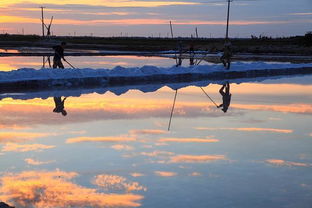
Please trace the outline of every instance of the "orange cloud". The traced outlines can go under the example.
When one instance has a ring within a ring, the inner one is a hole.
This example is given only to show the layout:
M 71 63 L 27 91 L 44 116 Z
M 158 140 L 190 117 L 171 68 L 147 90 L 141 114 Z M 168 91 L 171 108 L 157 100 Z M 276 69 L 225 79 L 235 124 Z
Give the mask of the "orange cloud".
M 234 104 L 230 106 L 240 109 L 256 110 L 267 111 L 283 112 L 292 113 L 302 113 L 307 114 L 305 113 L 312 114 L 312 105 L 310 104 L 304 104 L 296 103 L 298 104 L 280 105 L 252 105 L 238 104 Z
M 177 175 L 177 173 L 173 172 L 158 171 L 155 171 L 154 173 L 159 176 L 164 177 L 172 177 Z
M 134 149 L 132 146 L 120 144 L 118 144 L 111 146 L 112 149 L 119 150 L 125 150 L 129 151 Z
M 36 165 L 34 166 L 40 165 L 47 164 L 55 162 L 56 161 L 48 161 L 42 162 L 44 161 L 39 161 L 29 158 L 27 158 L 24 160 L 27 164 L 32 165 Z
M 149 18 L 142 19 L 136 18 L 138 19 L 123 18 L 125 19 L 99 19 L 89 20 L 67 19 L 55 19 L 53 24 L 60 25 L 95 25 L 99 24 L 118 25 L 167 25 L 169 20 L 165 19 Z M 38 18 L 34 18 L 17 16 L 2 15 L 0 18 L 0 23 L 22 23 L 20 22 L 27 23 L 40 23 L 40 20 Z M 178 20 L 173 22 L 176 25 L 226 25 L 226 22 L 222 20 L 218 21 L 211 21 L 189 20 Z M 231 25 L 255 25 L 278 24 L 284 24 L 295 23 L 292 21 L 254 21 L 236 20 L 231 21 Z M 304 22 L 307 22 L 307 20 L 300 20 Z
M 34 144 L 27 144 L 21 145 L 13 143 L 7 143 L 2 149 L 3 152 L 21 152 L 36 151 L 40 151 L 53 148 L 56 147 L 52 145 Z
M 201 176 L 202 174 L 198 172 L 193 172 L 189 175 L 192 176 Z
M 141 177 L 145 175 L 141 173 L 135 173 L 137 172 L 129 174 L 133 177 Z
M 168 132 L 163 130 L 151 129 L 145 129 L 141 130 L 132 130 L 128 133 L 136 135 L 142 134 L 145 135 L 154 135 L 167 134 Z
M 73 143 L 90 142 L 127 142 L 136 141 L 136 138 L 130 137 L 76 137 L 74 138 L 70 138 L 66 140 L 66 143 L 70 144 Z
M 193 138 L 162 138 L 157 141 L 159 142 L 170 142 L 187 143 L 212 143 L 219 142 L 219 140 L 217 139 L 209 139 Z
M 146 191 L 147 189 L 136 182 L 128 182 L 126 178 L 120 176 L 114 175 L 107 175 L 103 174 L 105 175 L 97 175 L 93 181 L 94 184 L 104 189 L 105 190 L 120 190 L 128 192 L 135 191 L 139 191 L 141 190 Z
M 85 0 L 47 0 L 43 3 L 49 4 L 62 5 L 66 4 L 77 5 L 95 6 L 116 7 L 157 7 L 161 6 L 180 5 L 196 5 L 201 3 L 199 3 L 178 1 L 132 1 L 116 0 L 112 1 L 108 0 L 95 0 L 87 2 L 87 4 Z M 22 0 L 12 0 L 8 1 L 0 2 L 0 6 L 4 7 L 8 7 L 13 5 L 16 4 L 23 3 L 26 1 Z M 30 0 L 30 3 L 42 5 L 42 1 L 40 0 Z
M 293 130 L 287 129 L 281 129 L 265 128 L 252 128 L 254 127 L 248 128 L 211 128 L 201 127 L 197 127 L 194 129 L 201 130 L 225 130 L 242 131 L 259 132 L 266 132 L 283 133 L 293 133 Z
M 224 156 L 226 155 L 179 155 L 171 157 L 169 163 L 205 163 L 220 160 L 226 160 L 228 159 Z
M 264 162 L 266 162 L 270 164 L 276 165 L 279 166 L 293 166 L 304 167 L 308 167 L 312 165 L 310 164 L 297 162 L 293 162 L 277 159 L 269 159 Z
M 0 143 L 19 143 L 36 139 L 37 138 L 50 136 L 52 134 L 46 133 L 40 133 L 22 132 L 0 132 Z
M 64 207 L 98 207 L 96 208 L 105 207 L 137 207 L 141 205 L 138 201 L 144 198 L 142 196 L 129 193 L 123 194 L 112 194 L 99 192 L 95 189 L 87 188 L 81 186 L 73 183 L 70 180 L 78 175 L 76 172 L 63 172 L 58 170 L 51 172 L 42 171 L 38 172 L 32 171 L 23 172 L 18 174 L 10 173 L 1 176 L 0 197 L 2 201 L 10 201 L 17 207 L 34 207 L 41 208 Z
M 173 152 L 161 151 L 155 151 L 151 152 L 141 152 L 140 154 L 144 156 L 153 157 L 165 156 L 174 155 L 174 154 Z

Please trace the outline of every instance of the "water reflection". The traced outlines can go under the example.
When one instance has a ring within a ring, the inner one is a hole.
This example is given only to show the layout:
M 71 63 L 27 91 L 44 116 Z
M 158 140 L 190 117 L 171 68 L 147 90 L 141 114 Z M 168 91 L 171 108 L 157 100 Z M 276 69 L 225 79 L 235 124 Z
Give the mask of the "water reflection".
M 312 132 L 309 125 L 312 121 L 311 86 L 308 75 L 306 85 L 295 83 L 289 78 L 272 83 L 219 83 L 195 86 L 188 84 L 182 86 L 173 84 L 168 87 L 151 86 L 127 88 L 114 88 L 81 92 L 70 91 L 34 92 L 17 95 L 7 95 L 0 100 L 1 117 L 0 122 L 0 182 L 0 199 L 11 205 L 18 207 L 147 207 L 155 208 L 162 207 L 200 208 L 205 207 L 254 207 L 258 208 L 267 207 L 298 207 L 307 208 L 311 205 L 312 183 L 311 169 L 312 159 Z M 226 114 L 216 107 L 220 103 L 225 104 L 219 91 L 228 96 L 234 94 Z M 66 99 L 66 110 L 71 112 L 65 119 L 57 114 L 51 112 L 51 106 L 63 105 L 63 111 Z M 175 90 L 178 92 L 171 131 L 167 131 L 168 117 L 172 107 Z
M 101 175 L 95 176 L 94 184 L 98 186 L 97 188 L 90 188 L 84 187 L 73 182 L 71 180 L 79 175 L 77 172 L 68 172 L 57 170 L 55 171 L 26 171 L 19 173 L 7 173 L 1 176 L 0 196 L 2 200 L 9 202 L 14 202 L 15 207 L 36 207 L 40 208 L 53 207 L 136 207 L 140 206 L 139 200 L 143 199 L 142 195 L 130 193 L 132 191 L 144 189 L 137 183 L 126 183 L 126 180 L 117 176 L 112 176 L 105 178 Z M 106 193 L 100 190 L 103 186 L 107 190 L 112 190 L 112 186 L 121 187 L 125 187 L 125 193 Z
M 220 88 L 219 92 L 222 96 L 222 101 L 224 102 L 217 107 L 219 108 L 223 107 L 222 108 L 221 110 L 225 113 L 226 113 L 230 105 L 232 93 L 231 95 L 230 90 L 230 86 L 229 82 L 225 82 L 227 83 L 225 84 Z
M 68 97 L 64 97 L 62 101 L 62 98 L 60 97 L 54 97 L 53 100 L 54 98 L 55 108 L 54 107 L 53 112 L 57 113 L 61 113 L 64 117 L 65 116 L 67 115 L 67 111 L 63 108 L 65 108 L 64 105 L 65 101 L 67 98 Z

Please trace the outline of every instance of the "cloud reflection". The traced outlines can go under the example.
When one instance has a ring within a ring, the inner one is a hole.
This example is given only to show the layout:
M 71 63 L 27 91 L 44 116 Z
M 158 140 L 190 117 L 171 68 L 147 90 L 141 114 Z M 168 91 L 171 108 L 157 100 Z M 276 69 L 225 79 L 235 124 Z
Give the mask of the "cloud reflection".
M 23 145 L 12 143 L 7 143 L 2 149 L 3 152 L 21 152 L 36 151 L 40 151 L 53 148 L 56 147 L 52 145 L 34 144 L 21 144 Z
M 164 177 L 172 177 L 177 175 L 177 173 L 173 172 L 158 171 L 155 171 L 154 173 L 159 176 Z
M 21 143 L 27 141 L 33 140 L 42 137 L 46 137 L 51 135 L 53 134 L 47 133 L 40 133 L 22 132 L 0 132 L 0 143 Z
M 66 140 L 66 143 L 70 144 L 74 143 L 91 142 L 127 142 L 136 141 L 136 138 L 132 137 L 76 137 L 74 138 L 70 138 Z
M 27 164 L 36 166 L 41 165 L 47 164 L 55 162 L 56 161 L 40 161 L 29 158 L 27 158 L 24 160 Z
M 266 162 L 273 165 L 282 166 L 290 166 L 305 167 L 309 167 L 312 165 L 310 164 L 298 162 L 295 162 L 287 161 L 279 159 L 269 159 L 264 162 Z
M 227 160 L 226 156 L 224 155 L 177 155 L 172 157 L 171 158 L 169 162 L 170 163 L 206 163 L 221 160 Z
M 18 173 L 8 173 L 0 177 L 1 184 L 0 191 L 0 196 L 1 200 L 9 202 L 13 204 L 17 207 L 34 207 L 41 208 L 64 207 L 137 207 L 141 205 L 138 201 L 144 198 L 143 196 L 129 193 L 123 194 L 111 194 L 98 192 L 96 189 L 83 187 L 72 182 L 70 180 L 77 176 L 78 174 L 74 172 L 65 172 L 57 170 L 52 172 L 42 171 L 37 172 L 33 171 L 29 171 Z
M 217 139 L 210 139 L 194 138 L 161 138 L 157 141 L 160 142 L 164 142 L 164 143 L 168 142 L 185 143 L 212 143 L 219 142 L 219 140 Z
M 240 131 L 257 132 L 265 132 L 282 133 L 287 133 L 285 134 L 293 133 L 293 130 L 287 129 L 282 129 L 266 128 L 257 128 L 253 127 L 247 128 L 248 127 L 244 128 L 211 128 L 201 127 L 197 127 L 194 129 L 201 130 L 227 130 Z
M 139 191 L 141 190 L 146 191 L 147 189 L 136 182 L 130 182 L 125 178 L 121 176 L 113 175 L 108 175 L 104 174 L 102 175 L 97 175 L 93 181 L 94 184 L 104 189 L 105 190 L 120 190 L 128 192 L 135 191 Z

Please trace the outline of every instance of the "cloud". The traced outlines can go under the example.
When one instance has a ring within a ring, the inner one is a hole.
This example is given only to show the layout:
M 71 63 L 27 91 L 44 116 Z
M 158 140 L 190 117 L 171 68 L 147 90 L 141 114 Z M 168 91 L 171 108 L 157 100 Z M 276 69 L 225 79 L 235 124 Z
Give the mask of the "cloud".
M 56 147 L 52 145 L 34 144 L 23 144 L 23 145 L 12 143 L 7 143 L 2 149 L 3 152 L 21 152 L 36 151 L 40 151 L 53 148 Z
M 157 141 L 160 142 L 169 142 L 186 143 L 212 143 L 219 142 L 219 140 L 217 139 L 210 139 L 194 138 L 161 138 Z
M 241 131 L 258 132 L 265 132 L 282 133 L 293 133 L 293 130 L 287 129 L 282 129 L 266 128 L 257 128 L 253 127 L 245 128 L 211 128 L 201 127 L 197 127 L 194 129 L 201 130 L 226 130 Z
M 172 177 L 177 175 L 177 173 L 173 172 L 158 171 L 155 171 L 154 173 L 159 176 L 164 177 Z
M 310 167 L 311 165 L 311 164 L 296 162 L 287 161 L 279 159 L 269 159 L 264 162 L 266 162 L 273 165 L 282 166 L 290 166 L 305 167 Z
M 119 150 L 125 150 L 129 151 L 134 149 L 134 147 L 127 145 L 119 144 L 117 144 L 110 147 L 113 149 L 121 151 Z
M 73 183 L 70 180 L 77 176 L 78 174 L 74 172 L 63 172 L 58 170 L 53 172 L 41 171 L 37 172 L 33 171 L 29 171 L 20 173 L 8 173 L 1 176 L 0 196 L 1 200 L 14 202 L 14 207 L 35 207 L 39 208 L 60 207 L 94 207 L 98 208 L 103 207 L 137 207 L 141 205 L 138 201 L 143 199 L 143 196 L 129 193 L 122 194 L 106 193 L 100 193 L 97 189 L 87 188 Z
M 226 160 L 228 159 L 224 156 L 226 155 L 179 155 L 171 157 L 169 163 L 204 163 L 211 162 L 219 160 Z
M 94 178 L 93 183 L 98 186 L 104 189 L 105 190 L 114 190 L 130 192 L 133 191 L 139 191 L 141 190 L 146 191 L 147 189 L 136 182 L 130 182 L 125 178 L 121 176 L 113 175 L 108 175 L 104 174 L 102 175 L 98 175 Z
M 52 0 L 48 0 L 43 3 L 47 4 L 51 3 L 50 7 L 54 5 L 60 5 L 65 6 L 70 5 L 75 6 L 75 5 L 83 7 L 93 6 L 118 7 L 150 7 L 170 6 L 175 5 L 197 5 L 201 3 L 183 1 L 136 1 L 130 0 L 126 1 L 122 0 L 116 0 L 112 1 L 108 0 L 95 0 L 87 2 L 84 0 L 58 0 L 50 1 Z M 5 7 L 9 7 L 15 4 L 23 3 L 25 1 L 19 0 L 11 0 L 8 2 L 0 2 L 0 6 Z M 35 4 L 42 5 L 42 1 L 40 0 L 31 0 L 30 3 Z
M 24 160 L 27 164 L 36 166 L 41 165 L 47 164 L 55 162 L 56 161 L 39 161 L 29 158 L 27 158 Z
M 142 134 L 143 135 L 157 135 L 166 134 L 169 132 L 167 131 L 155 129 L 144 129 L 142 130 L 130 130 L 129 134 L 130 133 L 131 134 L 138 135 Z
M 161 151 L 160 151 L 156 150 L 158 151 L 148 152 L 141 152 L 140 155 L 151 157 L 155 157 L 166 156 L 174 155 L 174 154 L 173 152 Z
M 17 130 L 24 129 L 28 128 L 25 126 L 21 126 L 14 124 L 10 124 L 8 125 L 4 124 L 0 124 L 0 129 L 12 129 Z M 11 69 L 12 71 L 13 67 L 9 66 L 2 67 L 4 65 L 0 64 L 0 68 L 3 70 L 1 71 L 7 71 L 3 68 L 9 68 L 10 71 Z
M 129 174 L 133 177 L 141 177 L 145 175 L 141 173 L 134 172 L 134 173 Z
M 310 12 L 308 13 L 289 13 L 290 15 L 301 16 L 308 16 L 312 15 L 312 13 Z
M 136 138 L 132 137 L 76 137 L 74 138 L 70 138 L 66 140 L 66 143 L 70 144 L 74 143 L 89 142 L 127 142 L 136 141 Z
M 53 134 L 47 133 L 39 133 L 21 132 L 0 132 L 0 143 L 21 143 L 27 141 L 33 140 L 38 138 L 43 137 L 51 136 Z
M 312 105 L 310 104 L 306 104 L 296 103 L 298 104 L 279 105 L 252 105 L 240 104 L 236 104 L 230 105 L 233 107 L 239 109 L 255 110 L 266 111 L 282 112 L 289 113 L 308 114 L 312 114 Z
M 201 176 L 202 174 L 198 172 L 193 172 L 189 175 L 192 176 Z

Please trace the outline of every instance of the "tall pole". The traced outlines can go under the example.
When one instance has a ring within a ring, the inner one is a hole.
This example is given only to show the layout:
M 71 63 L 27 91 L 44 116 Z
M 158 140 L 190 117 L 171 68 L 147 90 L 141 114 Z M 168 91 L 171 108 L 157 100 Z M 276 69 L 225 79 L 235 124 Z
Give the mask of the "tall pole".
M 170 27 L 172 39 L 174 38 L 172 24 L 171 20 L 170 22 Z
M 41 9 L 42 20 L 41 18 L 42 22 L 42 37 L 44 37 L 45 36 L 44 31 L 44 22 L 43 9 L 46 7 L 40 7 Z
M 231 0 L 228 0 L 228 6 L 227 15 L 227 19 L 226 34 L 226 39 L 228 39 L 228 35 L 229 21 L 230 6 L 230 4 Z

